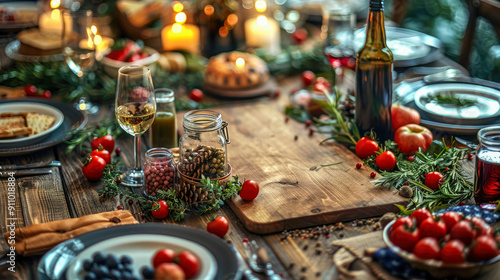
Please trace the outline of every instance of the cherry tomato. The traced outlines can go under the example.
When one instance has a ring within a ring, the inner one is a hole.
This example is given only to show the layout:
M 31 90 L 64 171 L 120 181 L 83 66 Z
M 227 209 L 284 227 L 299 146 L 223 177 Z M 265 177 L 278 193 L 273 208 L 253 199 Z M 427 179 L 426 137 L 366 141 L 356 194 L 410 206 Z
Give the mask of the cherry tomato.
M 51 96 L 51 92 L 48 90 L 44 90 L 42 93 L 41 97 L 44 98 L 49 99 Z
M 199 261 L 196 256 L 195 256 L 191 253 L 187 251 L 183 251 L 176 256 L 176 260 L 177 264 L 181 267 L 184 272 L 187 279 L 188 279 L 194 276 L 198 273 L 199 269 Z
M 457 264 L 464 263 L 465 261 L 464 251 L 465 245 L 459 240 L 452 240 L 445 244 L 445 245 L 441 250 L 440 255 L 440 259 L 445 263 Z
M 317 84 L 318 85 L 323 85 L 325 89 L 329 92 L 330 92 L 331 86 L 330 82 L 325 78 L 323 77 L 318 77 L 315 82 L 315 88 Z
M 391 228 L 393 230 L 397 228 L 401 225 L 407 224 L 407 227 L 411 227 L 413 224 L 413 220 L 411 218 L 407 217 L 399 217 L 394 223 Z
M 370 156 L 375 155 L 378 150 L 379 150 L 379 146 L 377 142 L 367 137 L 362 137 L 356 144 L 356 154 L 362 159 L 364 159 Z
M 212 220 L 208 223 L 207 224 L 207 231 L 218 236 L 222 238 L 227 234 L 229 228 L 227 219 L 223 216 L 219 216 Z
M 390 151 L 385 151 L 377 156 L 376 159 L 376 164 L 380 170 L 391 170 L 395 167 L 396 163 L 396 158 L 394 154 Z
M 163 263 L 156 268 L 155 267 L 154 273 L 154 277 L 148 278 L 143 274 L 146 279 L 158 279 L 179 280 L 185 280 L 186 278 L 185 274 L 181 267 L 174 263 Z M 139 279 L 137 278 L 123 278 L 126 279 Z
M 239 193 L 240 197 L 244 200 L 249 201 L 254 200 L 257 196 L 259 192 L 259 187 L 257 183 L 255 181 L 251 180 L 247 180 L 243 183 L 242 188 Z
M 424 208 L 422 208 L 415 210 L 410 216 L 411 219 L 415 218 L 418 226 L 426 219 L 430 217 L 432 217 L 432 215 L 428 210 Z
M 447 232 L 446 224 L 442 221 L 441 220 L 435 221 L 433 217 L 429 217 L 423 221 L 422 222 L 419 227 L 421 237 L 433 237 L 437 239 L 438 240 L 440 240 L 445 237 L 445 236 Z
M 109 152 L 110 151 L 105 150 L 103 146 L 101 145 L 99 145 L 97 149 L 93 150 L 90 155 L 92 156 L 93 155 L 98 156 L 105 160 L 107 164 L 110 164 L 111 162 L 111 156 Z
M 420 236 L 419 229 L 413 227 L 409 228 L 405 225 L 401 225 L 395 229 L 391 234 L 390 238 L 393 244 L 408 252 L 412 252 L 413 248 L 418 241 Z
M 88 179 L 91 180 L 96 181 L 103 177 L 103 170 L 106 166 L 107 165 L 105 160 L 100 157 L 93 155 L 89 157 L 88 157 L 85 164 L 82 168 L 83 175 Z
M 307 87 L 312 84 L 315 79 L 315 74 L 311 71 L 307 70 L 302 73 L 302 78 L 303 86 L 306 87 Z
M 434 190 L 436 190 L 440 188 L 440 182 L 443 177 L 443 176 L 441 173 L 437 172 L 430 172 L 426 174 L 425 179 L 425 185 L 430 188 Z
M 194 89 L 190 91 L 189 95 L 190 99 L 196 102 L 201 102 L 203 98 L 204 95 L 202 91 L 198 89 Z
M 433 237 L 425 237 L 417 242 L 413 250 L 413 254 L 417 257 L 423 259 L 438 259 L 440 252 L 440 248 L 437 240 Z
M 448 233 L 454 225 L 461 219 L 461 215 L 459 213 L 455 212 L 447 212 L 442 215 L 441 214 L 441 218 L 446 225 L 446 226 Z
M 93 139 L 91 142 L 91 146 L 92 150 L 98 149 L 98 146 L 101 145 L 105 148 L 104 149 L 112 153 L 115 145 L 115 142 L 112 136 L 110 135 L 106 135 L 106 136 L 98 138 Z
M 154 218 L 155 217 L 157 219 L 163 219 L 167 217 L 169 211 L 167 202 L 163 200 L 159 200 L 161 201 L 158 201 L 159 208 L 156 210 L 152 210 L 151 212 Z M 154 203 L 153 206 L 156 206 L 156 203 Z
M 153 267 L 155 268 L 159 266 L 160 264 L 165 263 L 169 263 L 174 261 L 174 258 L 175 254 L 174 250 L 167 248 L 159 250 L 155 253 L 155 254 L 152 260 Z
M 497 247 L 495 240 L 491 236 L 483 235 L 484 236 L 479 236 L 473 244 L 471 248 L 468 256 L 469 260 L 474 262 L 485 261 L 489 260 L 495 257 L 500 254 L 500 252 Z
M 481 230 L 485 229 L 489 228 L 489 225 L 482 219 L 478 217 L 473 217 L 470 219 L 473 223 L 476 230 L 483 231 Z
M 466 245 L 470 245 L 473 241 L 476 236 L 476 232 L 474 231 L 472 226 L 472 222 L 467 220 L 462 220 L 458 222 L 451 228 L 450 233 L 450 240 L 457 239 L 461 241 Z
M 32 85 L 26 85 L 24 88 L 24 90 L 27 95 L 28 96 L 32 96 L 37 95 L 37 90 L 36 86 Z

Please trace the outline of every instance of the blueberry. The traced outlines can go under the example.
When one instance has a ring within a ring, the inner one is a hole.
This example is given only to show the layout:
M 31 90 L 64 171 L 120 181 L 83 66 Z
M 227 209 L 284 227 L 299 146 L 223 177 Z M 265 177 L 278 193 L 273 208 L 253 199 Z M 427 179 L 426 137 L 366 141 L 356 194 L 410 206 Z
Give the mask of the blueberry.
M 110 275 L 113 279 L 118 280 L 122 278 L 122 273 L 119 271 L 115 269 L 113 269 L 112 271 L 111 269 Z
M 104 264 L 106 259 L 105 255 L 102 252 L 98 251 L 94 253 L 93 257 L 93 261 L 98 264 Z
M 124 256 L 121 256 L 120 261 L 121 264 L 132 264 L 133 261 L 131 257 L 126 255 L 122 255 Z
M 144 278 L 149 279 L 153 279 L 154 277 L 154 269 L 152 267 L 146 266 L 148 267 L 143 267 L 141 270 L 141 274 L 142 274 Z
M 92 272 L 88 272 L 84 278 L 84 280 L 96 280 L 97 278 L 96 274 Z
M 109 254 L 106 256 L 106 260 L 105 263 L 110 269 L 114 269 L 118 267 L 119 262 L 116 256 L 112 255 L 113 254 Z
M 92 261 L 92 260 L 87 259 L 83 261 L 83 269 L 88 272 L 89 271 L 91 270 L 94 264 Z
M 123 270 L 128 272 L 133 273 L 134 270 L 132 265 L 128 264 L 127 264 L 123 266 Z
M 100 279 L 108 276 L 110 272 L 109 273 L 109 269 L 106 266 L 102 265 L 95 267 L 92 269 L 92 273 L 93 271 L 99 279 L 100 277 Z
M 122 279 L 127 280 L 132 280 L 134 276 L 133 275 L 132 273 L 125 271 L 123 271 L 122 274 Z

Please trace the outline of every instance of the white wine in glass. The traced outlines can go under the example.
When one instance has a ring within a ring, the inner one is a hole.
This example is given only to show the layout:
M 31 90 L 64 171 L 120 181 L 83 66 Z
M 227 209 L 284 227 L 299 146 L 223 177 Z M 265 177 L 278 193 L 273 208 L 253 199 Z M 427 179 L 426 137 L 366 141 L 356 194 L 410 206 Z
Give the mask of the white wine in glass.
M 134 168 L 129 170 L 123 175 L 122 184 L 129 186 L 142 186 L 144 181 L 144 174 L 141 167 L 140 142 L 140 136 L 150 128 L 154 120 L 156 111 L 156 103 L 155 96 L 150 69 L 144 66 L 139 66 L 133 65 L 120 68 L 118 78 L 115 103 L 115 115 L 120 126 L 128 133 L 134 136 L 134 150 L 135 164 Z

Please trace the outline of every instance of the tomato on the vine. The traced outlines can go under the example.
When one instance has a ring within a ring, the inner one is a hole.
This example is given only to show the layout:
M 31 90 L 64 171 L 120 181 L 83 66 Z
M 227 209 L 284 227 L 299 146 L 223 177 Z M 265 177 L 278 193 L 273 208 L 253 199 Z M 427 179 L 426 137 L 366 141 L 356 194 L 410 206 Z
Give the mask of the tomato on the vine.
M 396 158 L 394 154 L 390 151 L 385 151 L 377 156 L 376 159 L 376 164 L 380 170 L 390 170 L 394 168 L 396 164 Z
M 405 225 L 401 225 L 394 229 L 394 230 L 391 234 L 390 239 L 393 244 L 397 246 L 406 251 L 411 252 L 413 248 L 418 241 L 420 236 L 419 229 L 414 227 L 409 227 Z
M 306 87 L 307 87 L 313 83 L 315 79 L 315 74 L 311 71 L 307 70 L 302 73 L 302 78 L 303 86 Z
M 413 250 L 413 254 L 417 257 L 423 259 L 438 259 L 440 252 L 440 248 L 437 239 L 433 237 L 427 237 L 420 239 L 415 246 Z
M 415 218 L 418 226 L 426 219 L 430 217 L 432 217 L 432 215 L 428 210 L 424 208 L 422 208 L 415 210 L 410 216 L 411 219 Z
M 483 235 L 484 236 L 479 236 L 473 244 L 471 248 L 468 256 L 469 260 L 474 262 L 485 261 L 489 260 L 495 257 L 500 254 L 500 252 L 497 247 L 495 240 L 491 236 Z
M 96 181 L 102 178 L 103 174 L 103 170 L 106 166 L 107 164 L 105 160 L 98 156 L 92 155 L 87 158 L 85 164 L 82 168 L 83 175 L 88 179 L 91 180 Z
M 248 201 L 254 200 L 257 196 L 259 192 L 259 187 L 257 183 L 253 180 L 246 180 L 243 184 L 239 194 L 242 199 Z
M 461 219 L 461 215 L 459 213 L 449 211 L 451 212 L 447 212 L 442 215 L 441 214 L 441 218 L 446 225 L 448 233 L 454 225 Z
M 217 216 L 216 218 L 207 223 L 207 228 L 206 226 L 207 231 L 218 236 L 222 238 L 227 234 L 229 227 L 227 219 L 223 216 Z
M 439 220 L 435 221 L 433 217 L 429 217 L 423 221 L 422 222 L 419 227 L 421 237 L 433 237 L 437 239 L 438 240 L 440 240 L 446 236 L 447 230 L 446 225 L 443 221 Z
M 156 252 L 152 260 L 152 264 L 154 268 L 158 267 L 160 264 L 165 263 L 169 263 L 174 261 L 175 251 L 169 248 L 164 248 L 166 249 L 162 249 Z
M 452 240 L 445 244 L 445 245 L 441 250 L 440 254 L 440 258 L 444 263 L 459 264 L 464 263 L 465 261 L 464 251 L 465 245 L 459 240 Z
M 470 245 L 473 241 L 476 236 L 476 232 L 473 229 L 472 222 L 469 220 L 462 220 L 458 222 L 451 228 L 450 233 L 450 240 L 457 239 L 461 241 L 466 245 Z
M 104 149 L 112 153 L 115 145 L 115 142 L 112 136 L 110 135 L 106 135 L 106 136 L 93 139 L 91 142 L 91 146 L 92 150 L 94 150 L 98 149 L 98 146 L 101 145 L 105 148 Z
M 179 253 L 175 258 L 177 264 L 181 267 L 184 272 L 187 279 L 194 277 L 198 272 L 200 266 L 199 261 L 196 256 L 195 256 L 191 253 L 187 251 L 182 251 L 184 252 Z
M 367 137 L 362 137 L 356 144 L 355 151 L 356 149 L 356 153 L 360 158 L 364 159 L 370 156 L 375 155 L 378 150 L 379 150 L 379 146 L 377 142 Z
M 103 146 L 101 145 L 99 145 L 97 149 L 93 150 L 90 155 L 93 156 L 93 155 L 98 156 L 105 160 L 107 164 L 110 164 L 111 162 L 111 155 L 109 151 L 105 150 Z
M 425 182 L 424 182 L 426 186 L 434 190 L 436 190 L 440 188 L 440 184 L 441 180 L 444 176 L 439 172 L 430 172 L 426 174 L 425 178 Z
M 151 212 L 154 218 L 159 219 L 163 219 L 167 217 L 169 211 L 167 202 L 163 200 L 159 200 L 161 201 L 158 201 L 159 208 L 156 210 L 152 210 Z M 154 203 L 153 206 L 156 206 L 156 203 Z

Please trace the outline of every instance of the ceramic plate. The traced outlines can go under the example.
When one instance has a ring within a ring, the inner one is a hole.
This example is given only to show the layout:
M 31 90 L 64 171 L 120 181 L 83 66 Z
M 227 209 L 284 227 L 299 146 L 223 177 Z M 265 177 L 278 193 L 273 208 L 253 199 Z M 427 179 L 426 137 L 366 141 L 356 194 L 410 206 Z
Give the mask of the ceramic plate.
M 177 237 L 154 234 L 135 234 L 107 239 L 92 245 L 84 250 L 74 258 L 66 273 L 66 279 L 84 279 L 83 262 L 86 259 L 91 259 L 93 254 L 97 251 L 107 254 L 111 253 L 118 257 L 125 255 L 131 256 L 134 260 L 133 264 L 134 272 L 138 277 L 140 274 L 140 269 L 145 266 L 151 266 L 151 261 L 156 251 L 162 248 L 169 248 L 173 250 L 177 253 L 184 251 L 188 251 L 195 255 L 200 262 L 200 271 L 194 279 L 202 280 L 203 279 L 213 279 L 217 271 L 217 264 L 213 255 L 204 247 L 194 242 Z
M 197 255 L 202 263 L 201 274 L 195 279 L 234 279 L 238 272 L 238 262 L 235 251 L 221 239 L 204 231 L 188 227 L 168 224 L 149 223 L 151 224 L 142 224 L 118 226 L 87 233 L 64 242 L 55 247 L 43 256 L 38 266 L 38 279 L 44 280 L 51 279 L 57 280 L 70 279 L 82 279 L 79 271 L 83 260 L 90 257 L 97 250 L 107 253 L 113 253 L 117 255 L 127 254 L 133 258 L 134 270 L 135 275 L 140 276 L 139 268 L 148 263 L 156 250 L 171 246 L 174 251 L 187 250 Z
M 438 39 L 429 35 L 408 29 L 392 27 L 386 27 L 386 39 L 388 47 L 392 51 L 394 58 L 394 67 L 406 67 L 429 63 L 438 59 L 442 56 L 440 51 L 442 44 Z M 357 51 L 364 45 L 366 36 L 364 28 L 354 31 L 354 47 Z
M 416 91 L 414 101 L 417 107 L 429 114 L 437 121 L 448 123 L 470 125 L 485 124 L 491 122 L 500 116 L 500 91 L 492 88 L 472 84 L 456 83 L 447 83 L 445 84 L 435 84 L 422 87 Z M 463 102 L 462 105 L 442 103 L 437 101 L 437 97 L 448 98 L 453 98 L 453 100 Z
M 43 62 L 62 61 L 64 58 L 62 53 L 58 54 L 40 56 L 19 54 L 20 42 L 17 40 L 15 40 L 11 42 L 5 47 L 5 54 L 11 59 L 15 61 L 28 62 Z
M 25 145 L 34 144 L 40 142 L 44 138 L 54 131 L 62 124 L 64 120 L 64 116 L 62 112 L 58 109 L 50 105 L 46 104 L 41 104 L 33 102 L 20 102 L 12 104 L 10 103 L 4 104 L 0 104 L 0 113 L 37 113 L 46 115 L 51 116 L 55 118 L 53 125 L 47 130 L 41 133 L 35 135 L 29 136 L 21 136 L 9 139 L 0 139 L 0 145 L 5 148 L 10 147 L 14 147 L 20 145 Z
M 10 143 L 8 148 L 5 144 L 0 145 L 0 156 L 7 156 L 27 154 L 30 153 L 51 147 L 60 143 L 69 138 L 68 132 L 83 128 L 87 122 L 87 116 L 83 113 L 77 110 L 71 106 L 66 104 L 38 98 L 24 98 L 22 99 L 17 99 L 0 101 L 0 106 L 7 106 L 8 110 L 5 111 L 11 112 L 11 108 L 20 103 L 26 103 L 42 105 L 46 105 L 57 109 L 63 114 L 64 118 L 59 127 L 40 140 L 38 143 Z

